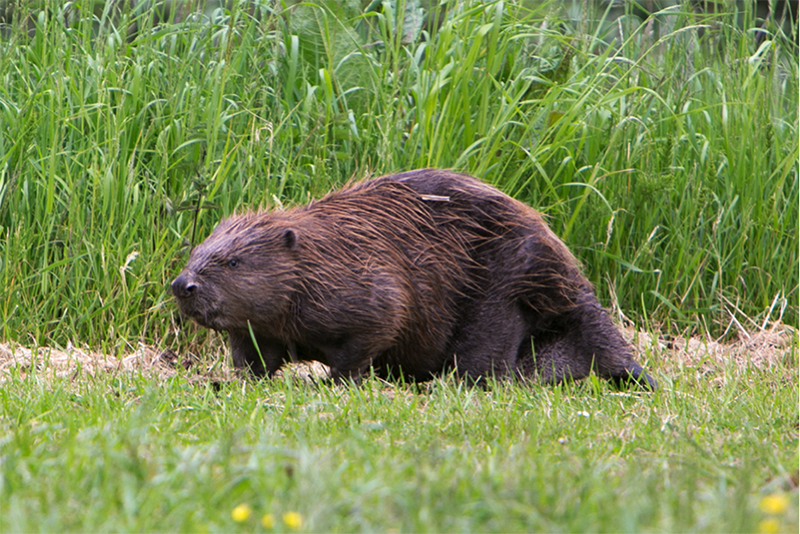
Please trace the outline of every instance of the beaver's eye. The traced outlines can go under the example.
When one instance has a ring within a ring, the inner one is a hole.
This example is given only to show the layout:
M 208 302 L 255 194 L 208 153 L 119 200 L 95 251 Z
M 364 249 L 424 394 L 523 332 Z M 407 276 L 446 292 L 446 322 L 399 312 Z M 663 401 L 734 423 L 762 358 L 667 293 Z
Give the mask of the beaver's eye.
M 228 264 L 230 268 L 231 267 L 236 267 L 238 264 L 238 260 L 234 259 L 231 259 Z

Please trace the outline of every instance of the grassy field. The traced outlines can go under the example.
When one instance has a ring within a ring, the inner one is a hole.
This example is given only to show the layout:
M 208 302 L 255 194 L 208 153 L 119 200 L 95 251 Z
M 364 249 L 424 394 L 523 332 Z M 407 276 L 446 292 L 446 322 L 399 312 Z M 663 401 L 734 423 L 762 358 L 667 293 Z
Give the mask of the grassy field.
M 16 347 L 77 347 L 106 355 L 105 367 L 74 365 L 62 374 L 0 350 L 0 531 L 325 531 L 777 531 L 798 532 L 798 432 L 797 333 L 779 326 L 798 323 L 798 59 L 795 35 L 755 34 L 753 13 L 702 15 L 678 6 L 665 26 L 645 25 L 606 35 L 603 23 L 572 24 L 547 2 L 448 2 L 442 25 L 427 25 L 419 2 L 386 2 L 365 13 L 360 2 L 303 3 L 276 12 L 268 2 L 232 2 L 233 9 L 161 25 L 139 13 L 65 11 L 65 2 L 41 0 L 0 31 L 0 340 Z M 238 210 L 305 203 L 352 179 L 427 166 L 452 168 L 475 175 L 541 210 L 579 259 L 615 317 L 652 337 L 639 354 L 663 386 L 657 393 L 617 392 L 594 380 L 556 388 L 506 384 L 475 391 L 447 378 L 422 387 L 370 381 L 357 389 L 279 381 L 253 383 L 228 374 L 221 338 L 182 321 L 167 289 L 189 254 L 223 216 Z M 142 347 L 199 360 L 189 372 L 108 371 L 108 364 Z M 709 357 L 708 342 L 687 359 L 672 350 L 693 335 L 743 343 L 738 357 Z M 778 329 L 784 333 L 763 359 L 748 342 Z
M 798 528 L 797 483 L 798 456 L 796 359 L 741 363 L 730 357 L 692 359 L 650 344 L 646 352 L 663 388 L 652 394 L 614 391 L 594 380 L 556 388 L 498 384 L 486 389 L 470 389 L 450 378 L 416 386 L 368 380 L 360 387 L 314 385 L 285 378 L 266 382 L 235 381 L 215 382 L 194 373 L 145 371 L 92 373 L 89 365 L 60 377 L 49 369 L 13 370 L 0 389 L 0 484 L 0 530 L 5 532 L 54 531 L 330 531 L 667 532 L 796 532 Z

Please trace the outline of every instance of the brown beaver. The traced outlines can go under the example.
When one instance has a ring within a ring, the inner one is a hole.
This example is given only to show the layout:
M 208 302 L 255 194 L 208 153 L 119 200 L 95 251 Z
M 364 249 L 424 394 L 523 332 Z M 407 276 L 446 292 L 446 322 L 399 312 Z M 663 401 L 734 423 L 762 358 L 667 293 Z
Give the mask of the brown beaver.
M 306 206 L 280 211 L 233 216 L 221 222 L 206 241 L 192 251 L 188 265 L 171 285 L 181 310 L 205 327 L 228 332 L 235 367 L 247 367 L 257 376 L 270 376 L 289 358 L 321 361 L 330 366 L 333 379 L 360 378 L 372 368 L 380 377 L 392 374 L 423 381 L 450 369 L 475 381 L 490 376 L 536 377 L 549 382 L 586 377 L 592 369 L 603 378 L 655 388 L 656 384 L 633 359 L 632 351 L 599 303 L 571 253 L 533 209 L 470 176 L 439 170 L 425 169 L 368 180 L 329 195 Z

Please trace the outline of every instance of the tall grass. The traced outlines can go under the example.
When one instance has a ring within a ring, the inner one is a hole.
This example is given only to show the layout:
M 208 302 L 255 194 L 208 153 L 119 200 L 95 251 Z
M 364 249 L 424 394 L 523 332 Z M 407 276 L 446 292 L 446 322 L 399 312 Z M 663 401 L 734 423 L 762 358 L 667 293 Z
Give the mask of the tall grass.
M 676 11 L 675 30 L 653 38 L 644 26 L 612 45 L 564 28 L 546 3 L 527 7 L 505 2 L 449 2 L 441 25 L 411 30 L 402 4 L 365 14 L 345 3 L 303 3 L 278 13 L 240 1 L 208 18 L 161 24 L 134 12 L 115 19 L 108 11 L 64 24 L 62 3 L 52 0 L 45 11 L 34 13 L 35 34 L 19 22 L 0 46 L 0 337 L 44 344 L 83 343 L 112 351 L 138 341 L 170 344 L 179 328 L 167 285 L 185 261 L 190 240 L 200 241 L 220 218 L 236 210 L 304 203 L 351 179 L 425 166 L 448 167 L 472 173 L 541 210 L 579 257 L 606 303 L 616 303 L 629 318 L 670 328 L 724 332 L 732 316 L 796 322 L 798 301 L 798 75 L 796 46 L 779 35 L 761 42 L 732 24 L 733 13 L 700 20 L 688 10 Z M 138 33 L 126 31 L 138 16 Z

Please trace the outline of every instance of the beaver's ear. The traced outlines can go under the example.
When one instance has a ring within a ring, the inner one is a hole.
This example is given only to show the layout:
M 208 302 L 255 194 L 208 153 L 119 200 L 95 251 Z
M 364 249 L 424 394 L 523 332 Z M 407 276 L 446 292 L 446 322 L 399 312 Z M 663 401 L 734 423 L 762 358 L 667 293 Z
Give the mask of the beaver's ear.
M 297 235 L 293 229 L 285 229 L 282 236 L 285 247 L 290 250 L 294 249 L 296 244 L 297 239 Z

